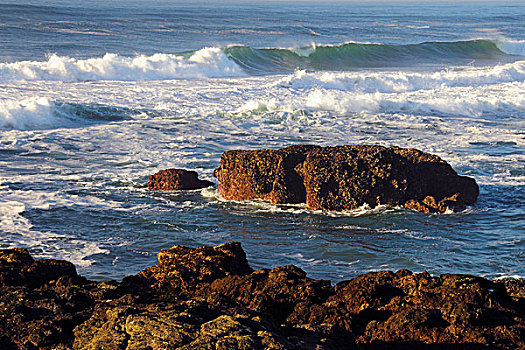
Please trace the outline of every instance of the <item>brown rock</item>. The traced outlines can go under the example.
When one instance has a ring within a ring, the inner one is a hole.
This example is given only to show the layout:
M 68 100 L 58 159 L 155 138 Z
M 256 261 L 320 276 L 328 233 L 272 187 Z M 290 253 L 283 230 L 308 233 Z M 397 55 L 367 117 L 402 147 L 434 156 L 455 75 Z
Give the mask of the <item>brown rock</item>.
M 158 257 L 159 263 L 133 276 L 126 277 L 123 281 L 123 285 L 135 292 L 144 291 L 142 292 L 152 291 L 175 295 L 193 295 L 197 288 L 206 283 L 210 283 L 217 279 L 231 275 L 241 275 L 253 272 L 248 264 L 245 253 L 238 242 L 234 242 L 213 247 L 202 247 L 194 249 L 178 246 L 159 252 Z
M 231 200 L 265 199 L 277 203 L 303 203 L 306 199 L 306 192 L 302 177 L 297 171 L 296 167 L 304 162 L 309 153 L 321 148 L 317 146 L 295 145 L 278 150 L 228 151 L 221 156 L 221 165 L 215 170 L 214 175 L 219 181 L 218 190 L 224 198 Z
M 395 344 L 400 348 L 409 348 L 422 344 L 461 344 L 478 348 L 473 345 L 501 348 L 524 347 L 525 341 L 521 338 L 525 332 L 525 321 L 523 305 L 512 297 L 499 285 L 483 278 L 465 275 L 443 275 L 439 277 L 431 277 L 428 273 L 414 274 L 405 270 L 397 273 L 383 272 L 365 274 L 347 282 L 342 282 L 335 287 L 335 293 L 325 304 L 337 302 L 344 306 L 354 320 L 353 329 L 357 336 L 357 342 L 371 348 L 386 344 Z
M 76 350 L 117 349 L 149 349 L 153 350 L 176 349 L 229 349 L 261 350 L 266 349 L 315 349 L 315 347 L 306 347 L 296 346 L 283 336 L 283 330 L 260 317 L 253 317 L 249 312 L 244 314 L 222 314 L 217 310 L 210 308 L 203 300 L 175 301 L 144 304 L 124 305 L 121 300 L 100 305 L 89 320 L 74 329 L 75 338 L 72 348 Z
M 26 249 L 15 248 L 13 249 L 0 250 L 0 286 L 22 286 L 37 287 L 49 282 L 57 280 L 62 277 L 69 277 L 73 279 L 78 283 L 82 283 L 83 279 L 77 275 L 76 268 L 72 263 L 62 260 L 48 259 L 34 260 Z
M 205 180 L 199 180 L 196 172 L 182 169 L 173 169 L 162 170 L 149 177 L 148 189 L 153 190 L 171 191 L 178 190 L 193 190 L 213 186 L 212 182 Z
M 244 306 L 253 309 L 263 310 L 282 322 L 289 318 L 301 313 L 301 309 L 307 309 L 312 305 L 324 302 L 331 293 L 331 285 L 329 281 L 318 281 L 307 278 L 305 272 L 294 266 L 284 266 L 269 270 L 265 269 L 256 271 L 247 275 L 230 276 L 214 281 L 205 292 L 215 292 L 232 298 Z
M 221 156 L 221 165 L 213 172 L 219 181 L 218 190 L 224 198 L 231 200 L 241 200 L 262 199 L 277 203 L 306 203 L 311 209 L 334 210 L 338 211 L 355 209 L 365 204 L 374 207 L 379 204 L 399 206 L 426 212 L 443 212 L 450 208 L 460 208 L 474 203 L 479 193 L 479 188 L 473 179 L 459 175 L 445 162 L 437 156 L 412 149 L 364 145 L 354 146 L 320 147 L 316 146 L 296 145 L 277 150 L 227 151 Z
M 86 291 L 77 286 L 59 287 L 49 284 L 43 287 L 35 288 L 26 286 L 0 286 L 0 349 L 65 349 L 73 340 L 72 329 L 90 317 L 93 301 Z

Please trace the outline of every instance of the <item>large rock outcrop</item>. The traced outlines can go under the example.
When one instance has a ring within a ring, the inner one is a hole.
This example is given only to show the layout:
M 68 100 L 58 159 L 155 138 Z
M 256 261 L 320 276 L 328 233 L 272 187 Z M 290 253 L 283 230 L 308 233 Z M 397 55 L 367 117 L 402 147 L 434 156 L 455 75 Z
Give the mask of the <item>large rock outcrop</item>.
M 304 145 L 295 145 L 277 150 L 234 150 L 225 152 L 222 156 L 220 166 L 213 172 L 219 182 L 218 190 L 225 199 L 232 200 L 245 200 L 262 199 L 277 203 L 306 203 L 310 208 L 334 211 L 352 210 L 366 204 L 372 207 L 382 204 L 405 207 L 426 212 L 443 212 L 448 209 L 462 208 L 475 202 L 479 193 L 479 189 L 474 179 L 458 175 L 451 166 L 437 156 L 414 149 L 366 145 L 352 146 L 323 147 Z
M 443 349 L 525 349 L 525 281 L 511 279 L 492 281 L 476 276 L 446 274 L 434 277 L 425 272 L 413 273 L 407 270 L 368 273 L 333 286 L 327 281 L 309 279 L 305 272 L 293 265 L 254 271 L 248 265 L 244 251 L 238 243 L 229 243 L 214 247 L 189 248 L 177 246 L 159 253 L 159 263 L 119 283 L 87 281 L 66 269 L 45 278 L 34 284 L 20 283 L 13 279 L 4 279 L 0 287 L 0 349 L 152 349 L 409 349 L 420 348 Z M 0 254 L 0 271 L 24 275 L 28 264 L 48 264 L 49 260 L 33 260 L 24 250 L 2 250 Z

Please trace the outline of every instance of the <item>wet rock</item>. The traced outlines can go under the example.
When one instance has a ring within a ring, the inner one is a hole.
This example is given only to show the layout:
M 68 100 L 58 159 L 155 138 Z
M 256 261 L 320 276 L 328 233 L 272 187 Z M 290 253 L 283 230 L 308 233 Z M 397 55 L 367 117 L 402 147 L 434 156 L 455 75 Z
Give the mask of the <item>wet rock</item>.
M 159 263 L 121 282 L 92 282 L 84 280 L 82 284 L 75 284 L 75 275 L 62 273 L 61 277 L 50 281 L 48 276 L 37 283 L 13 283 L 12 276 L 23 276 L 29 266 L 56 266 L 45 260 L 35 260 L 24 250 L 5 250 L 0 253 L 0 264 L 4 278 L 0 290 L 0 348 L 5 349 L 293 349 L 409 349 L 417 348 L 490 349 L 525 349 L 525 283 L 521 280 L 502 280 L 492 281 L 476 276 L 449 274 L 434 277 L 427 273 L 413 273 L 407 270 L 371 272 L 333 286 L 328 281 L 309 279 L 304 271 L 294 266 L 286 266 L 270 269 L 252 270 L 239 243 L 229 243 L 214 247 L 189 248 L 177 246 L 159 253 Z
M 93 301 L 88 292 L 77 286 L 57 287 L 48 285 L 38 289 L 30 288 L 26 286 L 6 286 L 0 287 L 0 349 L 57 349 L 66 348 L 73 340 L 72 329 L 90 317 Z
M 192 190 L 204 188 L 214 185 L 212 182 L 205 180 L 200 180 L 196 172 L 182 169 L 176 169 L 172 168 L 170 169 L 162 170 L 149 177 L 148 189 L 153 190 L 171 191 L 178 190 Z
M 500 279 L 495 281 L 495 283 L 505 289 L 508 294 L 517 299 L 525 299 L 525 279 L 506 278 Z
M 525 329 L 525 319 L 522 314 L 524 310 L 522 305 L 511 297 L 505 290 L 493 282 L 479 277 L 464 275 L 453 275 L 447 274 L 440 277 L 431 277 L 428 273 L 414 274 L 405 270 L 397 273 L 381 272 L 366 274 L 347 282 L 340 283 L 335 289 L 335 294 L 328 300 L 342 302 L 355 321 L 354 332 L 358 335 L 357 342 L 372 348 L 386 344 L 395 344 L 399 348 L 410 348 L 420 344 L 456 344 L 486 346 L 497 348 L 509 348 L 507 344 L 523 344 L 522 336 Z M 357 290 L 363 291 L 356 295 Z
M 251 312 L 237 313 L 222 312 L 209 306 L 203 299 L 192 299 L 187 301 L 177 301 L 124 305 L 120 301 L 102 305 L 94 312 L 92 317 L 74 330 L 75 338 L 72 348 L 80 350 L 111 349 L 150 349 L 154 350 L 167 349 L 261 349 L 302 349 L 288 340 L 280 326 L 276 326 L 260 316 L 253 316 Z M 306 347 L 307 350 L 315 347 Z M 293 331 L 287 334 L 292 335 Z
M 479 193 L 479 188 L 472 178 L 457 175 L 450 165 L 437 156 L 413 149 L 367 145 L 327 147 L 296 145 L 277 150 L 235 150 L 225 152 L 221 158 L 221 163 L 214 173 L 219 182 L 218 190 L 225 199 L 232 200 L 264 199 L 276 203 L 305 203 L 312 209 L 332 210 L 338 211 L 355 209 L 365 204 L 374 207 L 380 204 L 399 206 L 426 212 L 443 212 L 450 208 L 462 208 L 475 202 Z

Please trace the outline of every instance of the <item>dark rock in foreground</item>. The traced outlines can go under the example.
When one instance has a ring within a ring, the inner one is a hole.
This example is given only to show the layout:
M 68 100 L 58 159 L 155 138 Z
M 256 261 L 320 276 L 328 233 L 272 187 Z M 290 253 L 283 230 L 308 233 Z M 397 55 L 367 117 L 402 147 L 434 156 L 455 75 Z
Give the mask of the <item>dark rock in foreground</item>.
M 0 258 L 0 286 L 13 286 L 40 287 L 51 281 L 57 280 L 61 278 L 70 280 L 79 283 L 85 279 L 77 275 L 76 268 L 72 263 L 62 260 L 48 259 L 34 260 L 26 249 L 15 248 L 1 251 Z
M 176 190 L 193 190 L 208 187 L 214 185 L 210 181 L 198 179 L 198 174 L 194 171 L 190 171 L 182 169 L 173 169 L 162 170 L 149 177 L 148 189 L 153 190 L 173 191 Z
M 492 281 L 475 276 L 447 274 L 433 278 L 427 272 L 416 274 L 406 270 L 368 273 L 333 286 L 327 281 L 309 279 L 301 269 L 291 266 L 253 271 L 247 263 L 245 254 L 239 243 L 229 243 L 214 247 L 189 248 L 177 246 L 159 253 L 159 263 L 120 282 L 92 282 L 77 276 L 69 263 L 55 260 L 34 260 L 23 250 L 0 250 L 0 349 L 305 349 L 525 349 L 525 282 L 521 280 L 506 280 Z M 38 279 L 27 271 L 40 271 Z M 48 274 L 41 266 L 49 266 L 52 272 Z
M 475 202 L 479 193 L 479 189 L 474 179 L 458 175 L 451 166 L 437 156 L 414 149 L 365 145 L 351 146 L 324 147 L 303 145 L 296 145 L 277 150 L 234 150 L 225 152 L 221 158 L 221 163 L 214 173 L 219 182 L 218 190 L 225 199 L 232 200 L 243 200 L 262 199 L 277 203 L 306 203 L 310 208 L 335 211 L 352 210 L 366 204 L 372 207 L 381 204 L 396 206 L 402 206 L 424 212 L 443 212 L 450 208 L 462 208 Z

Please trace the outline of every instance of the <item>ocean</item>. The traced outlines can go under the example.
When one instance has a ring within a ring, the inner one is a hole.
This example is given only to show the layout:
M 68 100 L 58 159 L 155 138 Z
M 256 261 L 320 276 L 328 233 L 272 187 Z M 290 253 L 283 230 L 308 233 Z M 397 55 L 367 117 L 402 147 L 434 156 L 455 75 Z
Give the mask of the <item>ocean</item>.
M 341 281 L 369 271 L 408 269 L 415 272 L 475 274 L 491 278 L 525 275 L 525 2 L 293 2 L 71 1 L 0 1 L 0 248 L 27 247 L 34 256 L 71 260 L 82 275 L 96 280 L 120 279 L 156 263 L 156 253 L 177 244 L 193 247 L 241 241 L 253 268 L 298 265 L 312 277 Z M 233 149 L 279 148 L 293 144 L 374 144 L 415 148 L 439 155 L 463 175 L 474 177 L 480 186 L 479 202 L 459 213 L 427 214 L 385 206 L 341 213 L 313 211 L 299 205 L 277 205 L 260 201 L 226 202 L 213 188 L 177 193 L 152 192 L 145 187 L 150 174 L 172 167 L 196 170 L 202 178 L 210 180 L 223 152 Z

